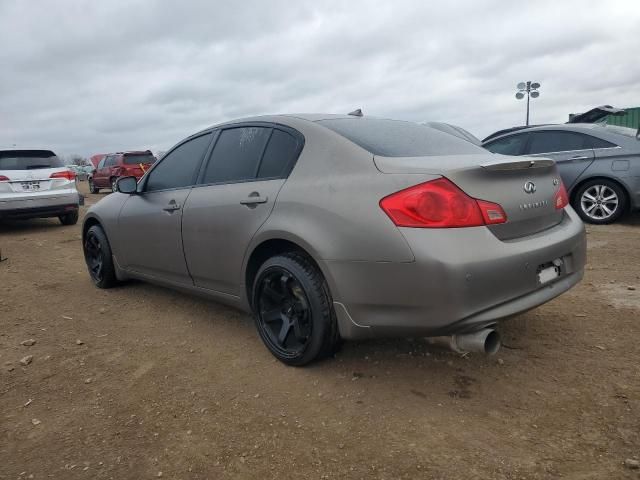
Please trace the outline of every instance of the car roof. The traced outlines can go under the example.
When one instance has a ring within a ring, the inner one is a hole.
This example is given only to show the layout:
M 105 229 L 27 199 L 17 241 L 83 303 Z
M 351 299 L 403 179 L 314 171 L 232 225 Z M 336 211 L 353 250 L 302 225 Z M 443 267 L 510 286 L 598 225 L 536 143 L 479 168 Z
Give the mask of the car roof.
M 4 147 L 0 146 L 0 151 L 6 152 L 9 151 L 45 151 L 52 152 L 54 151 L 50 148 L 44 147 L 39 147 L 35 146 L 35 147 L 30 146 L 26 147 Z
M 360 120 L 365 121 L 369 119 L 384 120 L 411 123 L 417 123 L 407 120 L 401 120 L 375 116 L 363 116 L 361 117 L 356 115 L 342 114 L 310 113 L 293 113 L 289 114 L 281 114 L 263 115 L 240 118 L 212 125 L 197 132 L 187 138 L 191 138 L 202 134 L 212 129 L 243 123 L 260 122 L 282 124 L 289 127 L 292 120 L 301 120 L 316 123 L 325 120 Z M 428 127 L 430 125 L 421 124 Z
M 104 156 L 111 155 L 115 155 L 136 154 L 136 155 L 140 154 L 140 155 L 145 154 L 149 154 L 153 153 L 149 150 L 144 150 L 146 151 L 121 151 L 104 154 L 100 154 Z
M 520 129 L 513 129 L 500 135 L 494 136 L 488 139 L 483 140 L 483 145 L 494 141 L 520 133 L 526 130 L 526 132 L 547 131 L 565 131 L 582 133 L 598 137 L 619 144 L 624 143 L 629 136 L 619 131 L 621 127 L 613 125 L 609 125 L 600 123 L 575 123 L 571 124 L 555 124 L 531 126 Z M 620 138 L 624 136 L 624 140 Z
M 547 124 L 517 127 L 501 130 L 485 138 L 482 142 L 483 144 L 504 137 L 509 136 L 516 133 L 520 133 L 526 130 L 527 132 L 534 131 L 538 131 L 559 130 L 592 132 L 595 130 L 604 128 L 604 126 L 600 124 L 582 123 L 576 123 L 572 124 Z

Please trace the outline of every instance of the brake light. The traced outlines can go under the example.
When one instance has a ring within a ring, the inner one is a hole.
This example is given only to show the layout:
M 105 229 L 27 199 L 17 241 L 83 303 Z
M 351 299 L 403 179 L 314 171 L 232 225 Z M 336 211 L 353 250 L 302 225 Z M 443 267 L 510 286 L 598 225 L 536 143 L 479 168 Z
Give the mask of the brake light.
M 554 203 L 556 209 L 562 209 L 566 207 L 569 203 L 568 195 L 565 187 L 563 182 L 560 182 L 560 186 L 558 190 L 555 195 L 555 199 Z
M 440 178 L 399 191 L 384 198 L 380 202 L 380 206 L 396 225 L 402 227 L 429 228 L 455 228 L 487 225 L 504 223 L 508 220 L 505 212 L 499 204 L 472 198 L 446 178 Z
M 9 178 L 3 175 L 0 175 L 0 181 L 9 181 Z
M 50 175 L 50 178 L 63 178 L 69 180 L 74 180 L 76 177 L 75 173 L 69 170 L 65 170 L 67 171 L 56 172 Z

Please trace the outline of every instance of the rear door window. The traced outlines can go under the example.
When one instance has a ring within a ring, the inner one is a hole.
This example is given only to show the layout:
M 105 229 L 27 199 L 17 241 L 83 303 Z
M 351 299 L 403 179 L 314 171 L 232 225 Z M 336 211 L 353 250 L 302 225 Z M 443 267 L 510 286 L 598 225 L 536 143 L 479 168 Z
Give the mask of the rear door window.
M 599 138 L 588 135 L 586 135 L 586 141 L 589 148 L 597 149 L 602 148 L 612 148 L 617 146 L 615 144 Z
M 521 155 L 524 149 L 528 135 L 529 134 L 522 134 L 514 135 L 498 139 L 484 146 L 489 152 L 505 155 L 515 155 L 513 156 Z
M 0 170 L 27 170 L 49 168 L 57 168 L 64 167 L 64 163 L 51 151 L 39 150 L 21 150 L 17 151 L 0 151 Z
M 532 154 L 551 153 L 578 150 L 589 148 L 586 136 L 578 133 L 561 131 L 538 131 L 536 132 L 531 132 L 531 139 L 527 153 Z
M 267 178 L 281 178 L 287 176 L 299 154 L 302 144 L 292 135 L 279 129 L 274 129 L 260 163 L 257 176 L 262 179 Z
M 202 182 L 203 184 L 220 183 L 231 183 L 256 179 L 258 166 L 271 132 L 272 128 L 248 126 L 225 129 L 220 134 L 207 165 Z
M 209 147 L 212 135 L 208 133 L 189 140 L 183 143 L 164 156 L 162 160 L 154 167 L 149 174 L 145 186 L 145 191 L 153 191 L 188 187 L 193 185 L 197 176 L 202 160 Z

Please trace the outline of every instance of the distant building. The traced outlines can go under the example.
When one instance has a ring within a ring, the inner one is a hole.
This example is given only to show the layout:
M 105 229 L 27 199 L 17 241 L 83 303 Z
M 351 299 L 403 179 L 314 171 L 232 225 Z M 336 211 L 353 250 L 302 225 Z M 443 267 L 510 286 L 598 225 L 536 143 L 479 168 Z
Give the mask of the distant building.
M 635 107 L 631 108 L 625 108 L 625 115 L 608 115 L 604 120 L 606 124 L 610 125 L 614 125 L 626 127 L 636 129 L 640 128 L 640 107 Z
M 603 123 L 609 125 L 613 125 L 636 129 L 640 128 L 640 107 L 633 107 L 629 108 L 625 108 L 625 113 L 621 115 L 615 115 L 611 114 L 606 116 L 602 119 L 598 120 L 597 123 Z M 570 120 L 578 114 L 569 114 L 569 120 Z

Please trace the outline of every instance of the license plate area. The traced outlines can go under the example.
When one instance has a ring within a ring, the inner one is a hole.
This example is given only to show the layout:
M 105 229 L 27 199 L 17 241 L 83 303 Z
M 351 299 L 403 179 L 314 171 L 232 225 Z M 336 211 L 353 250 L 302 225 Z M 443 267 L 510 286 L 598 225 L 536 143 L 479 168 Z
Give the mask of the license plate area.
M 39 191 L 41 186 L 39 181 L 27 181 L 25 182 L 21 182 L 21 186 L 23 191 Z
M 537 270 L 537 278 L 538 284 L 542 285 L 550 282 L 559 277 L 563 274 L 563 267 L 564 263 L 562 259 L 558 258 L 550 262 L 540 265 Z

